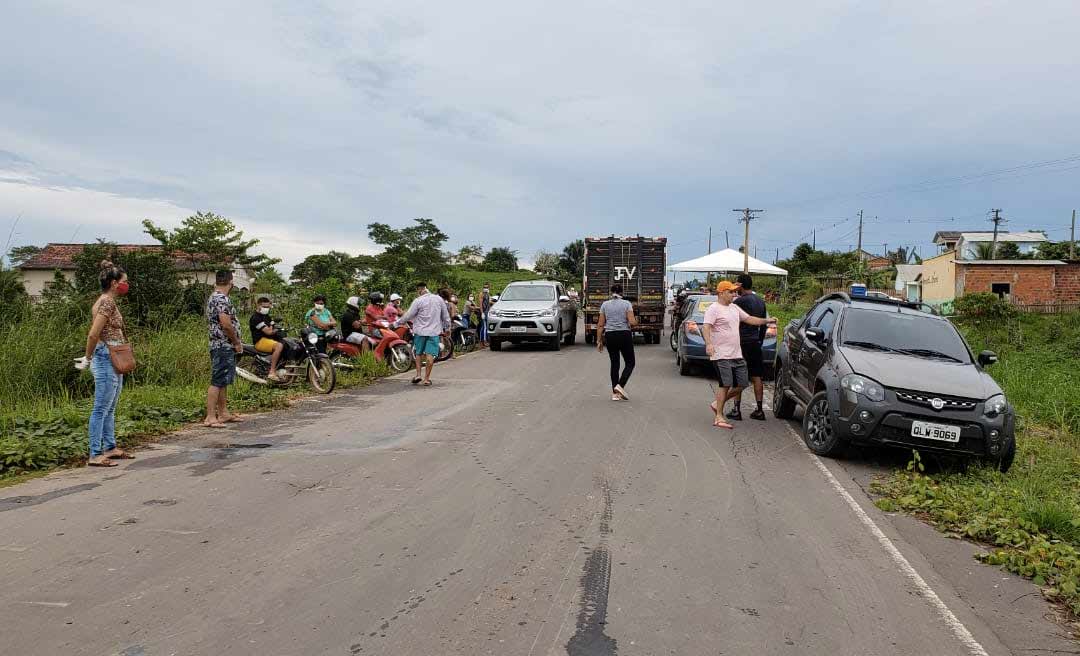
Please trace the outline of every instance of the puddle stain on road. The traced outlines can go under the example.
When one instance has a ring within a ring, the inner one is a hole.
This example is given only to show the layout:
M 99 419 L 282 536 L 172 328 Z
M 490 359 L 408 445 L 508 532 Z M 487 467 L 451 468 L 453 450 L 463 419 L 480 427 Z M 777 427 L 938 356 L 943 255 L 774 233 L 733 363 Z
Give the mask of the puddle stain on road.
M 33 506 L 66 496 L 94 489 L 100 486 L 100 483 L 85 483 L 44 493 L 39 495 L 11 497 L 0 499 L 0 512 L 3 512 L 23 507 Z

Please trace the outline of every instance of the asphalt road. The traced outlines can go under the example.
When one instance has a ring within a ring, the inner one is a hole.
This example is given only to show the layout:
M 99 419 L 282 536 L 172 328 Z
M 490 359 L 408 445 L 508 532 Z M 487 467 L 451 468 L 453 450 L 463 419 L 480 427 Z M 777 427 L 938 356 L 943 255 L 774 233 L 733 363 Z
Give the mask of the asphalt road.
M 438 367 L 433 389 L 413 388 L 402 378 L 302 403 L 290 410 L 254 417 L 237 430 L 191 430 L 146 450 L 119 468 L 66 471 L 0 491 L 0 654 L 79 654 L 141 656 L 164 654 L 416 654 L 608 655 L 659 654 L 1038 654 L 1077 649 L 1045 615 L 1050 611 L 1034 586 L 972 560 L 976 547 L 944 538 L 914 520 L 886 516 L 874 508 L 862 488 L 880 467 L 870 457 L 821 463 L 801 446 L 789 421 L 743 422 L 732 432 L 710 427 L 708 380 L 678 376 L 667 346 L 638 346 L 639 364 L 624 404 L 609 401 L 606 357 L 581 344 L 557 353 L 528 349 L 478 353 Z

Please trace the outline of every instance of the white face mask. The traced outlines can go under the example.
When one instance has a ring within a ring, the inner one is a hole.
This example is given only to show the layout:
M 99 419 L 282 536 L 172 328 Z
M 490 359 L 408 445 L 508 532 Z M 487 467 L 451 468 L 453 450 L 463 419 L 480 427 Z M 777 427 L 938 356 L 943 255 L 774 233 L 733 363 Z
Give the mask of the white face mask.
M 315 304 L 314 306 L 315 310 L 320 312 L 324 310 L 325 309 L 325 305 L 321 304 Z
M 270 307 L 259 307 L 259 312 L 264 315 L 269 314 L 269 313 L 271 309 Z
M 470 295 L 468 298 L 469 303 L 474 301 L 474 297 Z

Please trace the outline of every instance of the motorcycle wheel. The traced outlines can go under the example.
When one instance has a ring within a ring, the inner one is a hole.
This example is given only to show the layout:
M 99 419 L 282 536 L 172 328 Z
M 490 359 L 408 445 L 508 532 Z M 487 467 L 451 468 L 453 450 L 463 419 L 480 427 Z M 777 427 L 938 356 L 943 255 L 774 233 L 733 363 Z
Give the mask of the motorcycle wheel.
M 413 369 L 414 357 L 411 348 L 406 344 L 399 344 L 390 348 L 386 360 L 388 366 L 393 372 L 399 374 Z
M 268 385 L 269 383 L 266 377 L 269 372 L 264 370 L 261 362 L 256 358 L 248 356 L 242 356 L 237 359 L 235 366 L 235 373 L 241 378 L 255 384 L 264 385 Z
M 334 389 L 336 382 L 336 371 L 329 357 L 324 354 L 319 354 L 309 361 L 307 374 L 310 386 L 317 392 L 323 394 L 328 394 Z
M 339 351 L 333 350 L 328 355 L 334 368 L 348 370 L 352 370 L 356 368 L 354 364 L 351 363 L 351 358 L 349 358 Z
M 446 337 L 440 336 L 439 345 L 439 354 L 436 358 L 436 362 L 442 362 L 448 360 L 453 357 L 454 351 L 454 342 L 450 339 Z

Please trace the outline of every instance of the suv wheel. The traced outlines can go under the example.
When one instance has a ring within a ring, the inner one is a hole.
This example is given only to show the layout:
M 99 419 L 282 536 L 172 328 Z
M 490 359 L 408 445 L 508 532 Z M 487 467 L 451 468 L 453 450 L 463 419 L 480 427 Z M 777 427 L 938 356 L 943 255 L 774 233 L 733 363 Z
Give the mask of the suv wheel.
M 808 403 L 804 414 L 803 425 L 803 435 L 804 441 L 810 450 L 819 456 L 832 456 L 838 454 L 843 445 L 834 428 L 826 391 L 821 391 L 814 395 Z
M 787 396 L 787 389 L 783 365 L 779 361 L 775 367 L 776 375 L 774 383 L 772 403 L 772 408 L 774 416 L 781 419 L 789 419 L 793 417 L 795 410 L 795 401 Z
M 562 326 L 560 322 L 557 326 L 556 336 L 550 338 L 549 345 L 550 350 L 556 351 L 560 350 L 561 346 L 562 338 L 561 339 L 562 331 Z
M 693 372 L 693 367 L 691 363 L 686 359 L 678 355 L 677 360 L 680 375 L 685 376 L 690 376 Z
M 1005 446 L 1004 450 L 994 463 L 997 468 L 1000 472 L 1005 473 L 1011 468 L 1015 457 L 1016 449 L 1015 438 L 1008 441 L 1008 442 Z
M 669 340 L 670 346 L 672 351 L 678 351 L 678 334 L 676 330 L 672 330 Z

